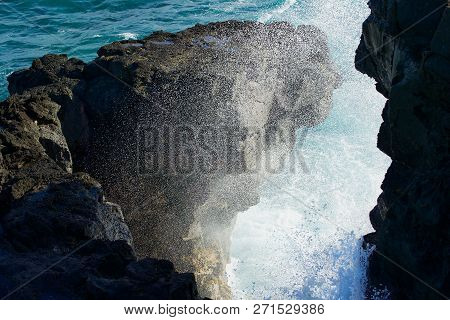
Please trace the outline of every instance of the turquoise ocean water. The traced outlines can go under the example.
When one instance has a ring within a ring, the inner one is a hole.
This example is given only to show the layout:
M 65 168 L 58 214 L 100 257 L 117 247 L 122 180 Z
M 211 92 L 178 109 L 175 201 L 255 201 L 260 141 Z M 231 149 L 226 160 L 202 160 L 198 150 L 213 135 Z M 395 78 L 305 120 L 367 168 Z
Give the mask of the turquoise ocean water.
M 196 24 L 231 19 L 250 19 L 257 20 L 263 13 L 278 7 L 284 1 L 266 0 L 211 1 L 161 0 L 24 0 L 1 0 L 0 8 L 0 97 L 4 98 L 6 94 L 5 87 L 5 78 L 12 71 L 29 66 L 32 60 L 49 52 L 56 53 L 65 53 L 71 56 L 76 56 L 86 61 L 90 60 L 96 56 L 96 51 L 100 46 L 116 40 L 128 38 L 142 37 L 156 30 L 178 31 Z
M 376 138 L 384 99 L 375 91 L 373 81 L 355 71 L 353 66 L 354 52 L 359 41 L 361 24 L 369 12 L 365 0 L 241 0 L 234 1 L 126 0 L 1 0 L 0 5 L 0 99 L 7 97 L 6 78 L 12 71 L 30 66 L 32 60 L 47 53 L 64 53 L 88 61 L 94 58 L 99 47 L 114 40 L 143 37 L 156 30 L 178 31 L 195 24 L 232 19 L 262 21 L 285 20 L 295 24 L 313 24 L 323 29 L 327 35 L 335 62 L 344 80 L 342 86 L 334 93 L 332 113 L 325 122 L 311 131 L 301 148 L 311 173 L 284 174 L 274 178 L 288 193 L 268 184 L 263 187 L 263 195 L 260 204 L 239 215 L 232 240 L 231 262 L 228 269 L 229 279 L 235 298 L 260 298 L 363 299 L 365 260 L 366 254 L 360 250 L 359 237 L 371 231 L 368 213 L 375 204 L 381 182 L 389 162 L 376 148 Z

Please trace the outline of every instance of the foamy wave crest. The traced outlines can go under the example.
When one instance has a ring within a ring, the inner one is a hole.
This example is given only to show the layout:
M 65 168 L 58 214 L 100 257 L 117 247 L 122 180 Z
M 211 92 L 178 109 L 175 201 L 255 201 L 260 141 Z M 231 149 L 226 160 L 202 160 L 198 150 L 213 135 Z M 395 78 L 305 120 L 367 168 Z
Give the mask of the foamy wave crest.
M 117 36 L 119 36 L 124 40 L 136 40 L 138 36 L 137 34 L 131 33 L 125 32 L 127 33 L 122 33 Z
M 373 81 L 357 72 L 353 66 L 354 53 L 359 42 L 361 26 L 369 11 L 364 2 L 352 0 L 303 0 L 297 5 L 295 1 L 287 1 L 280 7 L 261 16 L 260 21 L 286 19 L 295 24 L 310 24 L 320 27 L 327 35 L 335 62 L 340 70 L 343 80 L 342 86 L 334 92 L 332 113 L 324 123 L 310 130 L 305 142 L 299 145 L 310 173 L 285 174 L 269 178 L 277 184 L 268 182 L 263 189 L 264 193 L 259 204 L 247 211 L 239 214 L 232 237 L 231 262 L 228 271 L 234 298 L 299 299 L 363 299 L 365 290 L 365 274 L 368 252 L 362 250 L 360 240 L 363 235 L 372 231 L 368 215 L 381 191 L 379 187 L 389 164 L 389 159 L 376 148 L 377 133 L 382 120 L 381 115 L 385 100 L 375 89 Z

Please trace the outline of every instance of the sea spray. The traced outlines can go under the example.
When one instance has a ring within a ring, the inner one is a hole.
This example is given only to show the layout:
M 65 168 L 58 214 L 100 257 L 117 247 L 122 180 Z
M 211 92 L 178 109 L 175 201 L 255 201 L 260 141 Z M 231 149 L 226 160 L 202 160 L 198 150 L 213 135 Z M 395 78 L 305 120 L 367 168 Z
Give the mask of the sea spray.
M 274 9 L 268 20 L 287 20 L 296 24 L 311 24 L 320 27 L 327 35 L 334 59 L 341 72 L 344 84 L 334 92 L 332 113 L 324 123 L 310 130 L 305 142 L 300 146 L 310 173 L 300 170 L 294 175 L 287 173 L 271 178 L 276 183 L 266 182 L 261 202 L 246 212 L 239 214 L 232 240 L 232 262 L 227 269 L 235 298 L 302 299 L 364 299 L 365 273 L 368 253 L 361 248 L 361 236 L 371 231 L 368 213 L 375 203 L 384 173 L 390 162 L 376 147 L 377 130 L 381 122 L 381 108 L 384 104 L 384 98 L 376 92 L 372 81 L 354 70 L 354 52 L 358 44 L 361 24 L 369 12 L 365 3 L 351 0 L 329 1 L 318 1 L 306 0 L 291 4 L 286 10 Z M 267 19 L 267 13 L 263 13 L 262 19 Z

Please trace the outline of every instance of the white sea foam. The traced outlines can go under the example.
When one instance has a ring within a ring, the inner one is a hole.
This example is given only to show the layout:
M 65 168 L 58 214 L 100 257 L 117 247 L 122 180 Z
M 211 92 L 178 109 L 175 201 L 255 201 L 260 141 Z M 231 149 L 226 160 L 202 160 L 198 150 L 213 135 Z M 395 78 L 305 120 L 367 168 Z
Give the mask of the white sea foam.
M 117 35 L 119 36 L 124 40 L 136 40 L 138 36 L 137 34 L 125 32 L 126 33 L 121 33 Z
M 300 299 L 360 299 L 364 297 L 365 274 L 367 255 L 361 248 L 360 237 L 373 230 L 367 215 L 376 202 L 382 180 L 389 164 L 389 159 L 376 148 L 377 133 L 381 122 L 381 112 L 385 99 L 376 92 L 373 81 L 355 70 L 353 65 L 354 53 L 359 41 L 362 23 L 369 12 L 364 1 L 346 0 L 303 0 L 296 4 L 289 1 L 289 6 L 283 12 L 283 19 L 289 18 L 292 23 L 317 25 L 327 34 L 333 56 L 343 78 L 343 84 L 333 95 L 333 111 L 324 123 L 310 131 L 304 144 L 300 146 L 310 173 L 304 173 L 300 168 L 296 174 L 285 174 L 272 178 L 276 184 L 267 183 L 264 187 L 261 202 L 246 212 L 240 213 L 232 236 L 231 263 L 228 268 L 229 280 L 235 298 Z M 260 20 L 277 19 L 280 11 L 269 17 L 265 13 Z

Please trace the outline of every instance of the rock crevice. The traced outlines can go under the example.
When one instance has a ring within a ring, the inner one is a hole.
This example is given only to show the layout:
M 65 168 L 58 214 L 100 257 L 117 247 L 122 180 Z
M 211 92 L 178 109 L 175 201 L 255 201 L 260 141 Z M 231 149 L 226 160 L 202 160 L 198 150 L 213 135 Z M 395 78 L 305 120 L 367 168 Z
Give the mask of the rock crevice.
M 450 117 L 449 109 L 450 95 L 450 9 L 447 0 L 432 0 L 428 1 L 414 0 L 370 0 L 371 13 L 363 26 L 363 34 L 356 58 L 356 68 L 377 80 L 377 90 L 388 98 L 383 114 L 383 120 L 378 137 L 378 147 L 392 159 L 392 164 L 387 173 L 382 186 L 383 191 L 370 215 L 371 220 L 376 232 L 365 237 L 368 242 L 375 244 L 378 252 L 371 256 L 369 268 L 369 297 L 376 297 L 384 292 L 392 299 L 421 299 L 444 298 L 450 296 L 449 255 L 450 199 L 448 195 L 450 184 L 449 139 Z

